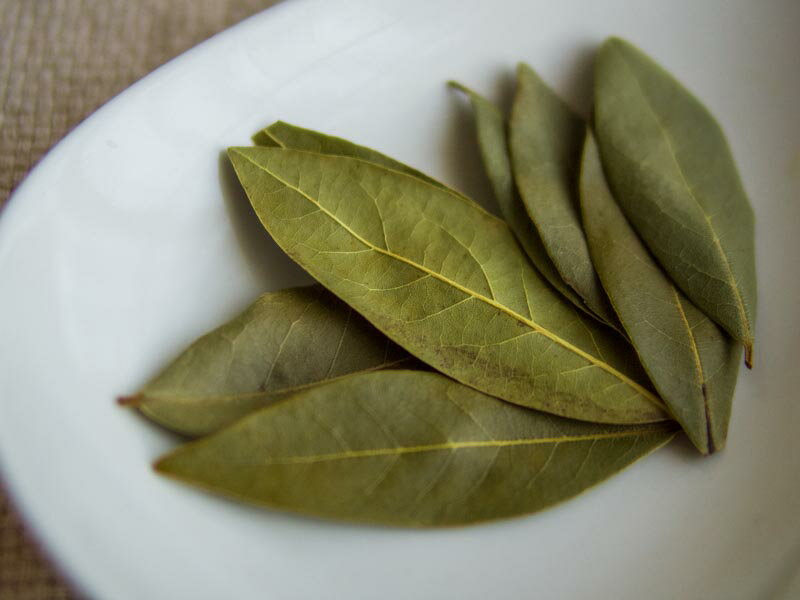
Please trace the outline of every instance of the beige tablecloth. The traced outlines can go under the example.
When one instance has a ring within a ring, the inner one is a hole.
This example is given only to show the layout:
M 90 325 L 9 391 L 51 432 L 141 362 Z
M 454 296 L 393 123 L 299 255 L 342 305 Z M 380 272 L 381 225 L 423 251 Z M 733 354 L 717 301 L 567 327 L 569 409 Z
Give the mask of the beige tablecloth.
M 220 30 L 276 2 L 272 0 L 0 0 L 0 205 L 4 204 L 13 189 L 48 149 L 101 104 L 164 62 Z M 0 600 L 43 600 L 75 598 L 30 540 L 0 488 Z

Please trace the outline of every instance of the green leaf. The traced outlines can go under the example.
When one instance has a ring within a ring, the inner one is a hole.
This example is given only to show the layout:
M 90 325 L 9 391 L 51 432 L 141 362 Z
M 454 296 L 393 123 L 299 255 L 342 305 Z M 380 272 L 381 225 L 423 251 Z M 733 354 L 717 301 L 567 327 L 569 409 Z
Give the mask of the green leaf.
M 334 519 L 401 526 L 441 526 L 465 524 L 534 512 L 567 499 L 600 482 L 668 442 L 676 432 L 672 423 L 626 427 L 575 422 L 504 403 L 432 372 L 384 371 L 353 376 L 294 395 L 291 400 L 269 407 L 212 436 L 179 448 L 157 462 L 157 470 L 187 483 L 244 501 L 288 511 Z
M 357 158 L 414 176 L 433 185 L 453 191 L 451 188 L 418 170 L 370 148 L 356 144 L 347 140 L 290 124 L 282 121 L 278 121 L 256 133 L 252 139 L 257 145 L 276 147 L 313 152 L 321 154 L 343 156 Z
M 121 399 L 121 403 L 135 405 L 150 419 L 174 431 L 191 436 L 205 435 L 221 428 L 258 409 L 275 402 L 301 389 L 353 373 L 397 366 L 413 366 L 416 362 L 335 296 L 317 284 L 264 294 L 239 316 L 197 340 L 134 396 Z
M 587 130 L 580 181 L 583 220 L 593 260 L 605 288 L 643 364 L 660 395 L 697 448 L 706 455 L 724 446 L 742 348 L 679 292 L 642 243 L 617 205 L 607 185 L 594 138 Z
M 548 255 L 537 230 L 527 213 L 514 184 L 506 133 L 506 122 L 502 113 L 495 105 L 468 88 L 455 82 L 450 82 L 450 85 L 466 94 L 470 100 L 475 117 L 477 135 L 484 166 L 502 214 L 534 265 L 549 283 L 576 306 L 591 316 L 596 317 L 574 290 L 564 282 Z
M 544 246 L 562 279 L 578 294 L 588 308 L 603 321 L 616 328 L 621 329 L 593 266 L 582 226 L 576 184 L 583 138 L 584 123 L 539 77 L 528 65 L 520 64 L 518 68 L 518 86 L 512 109 L 509 134 L 509 142 L 514 178 L 528 214 L 537 228 Z
M 577 312 L 544 281 L 522 253 L 505 223 L 453 193 L 410 176 L 357 159 L 290 150 L 257 147 L 229 149 L 233 166 L 261 222 L 287 254 L 394 341 L 425 362 L 461 382 L 511 402 L 578 419 L 601 422 L 631 423 L 661 420 L 667 417 L 629 345 L 617 335 Z
M 449 192 L 472 204 L 480 210 L 485 210 L 470 198 L 458 191 L 416 169 L 368 147 L 356 144 L 350 141 L 313 130 L 303 128 L 281 121 L 276 122 L 254 134 L 252 138 L 258 146 L 275 147 L 304 151 L 333 156 L 340 156 L 356 158 L 412 176 Z
M 270 128 L 265 128 L 260 130 L 251 136 L 252 141 L 257 145 L 267 147 L 281 147 L 281 144 L 274 138 L 269 134 L 268 129 Z
M 611 188 L 624 212 L 651 251 L 678 286 L 696 305 L 745 345 L 745 360 L 751 366 L 756 297 L 756 280 L 754 256 L 754 215 L 743 188 L 723 132 L 706 108 L 666 71 L 630 44 L 612 37 L 602 47 L 597 60 L 595 81 L 596 131 L 601 155 Z

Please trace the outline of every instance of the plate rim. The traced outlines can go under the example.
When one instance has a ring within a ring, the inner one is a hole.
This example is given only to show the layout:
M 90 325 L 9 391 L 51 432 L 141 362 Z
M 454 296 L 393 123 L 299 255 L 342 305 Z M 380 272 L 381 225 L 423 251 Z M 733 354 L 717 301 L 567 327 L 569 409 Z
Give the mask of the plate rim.
M 28 194 L 38 186 L 43 176 L 41 166 L 59 162 L 62 156 L 71 153 L 82 140 L 95 136 L 92 126 L 115 112 L 121 97 L 125 102 L 130 91 L 139 91 L 156 82 L 170 76 L 175 70 L 182 69 L 186 61 L 192 61 L 211 46 L 223 43 L 249 26 L 264 19 L 271 19 L 278 12 L 287 12 L 299 5 L 321 4 L 315 0 L 283 0 L 282 2 L 254 15 L 207 39 L 160 66 L 109 100 L 79 124 L 43 156 L 14 191 L 0 211 L 0 236 L 5 235 L 9 229 L 7 212 L 13 216 L 16 211 L 15 206 L 20 203 L 16 196 L 21 194 L 23 205 Z M 30 504 L 24 504 L 9 469 L 10 446 L 0 441 L 0 477 L 3 481 L 7 495 L 15 512 L 21 517 L 28 531 L 35 540 L 42 554 L 50 558 L 50 563 L 71 585 L 72 589 L 93 597 L 100 597 L 100 591 L 108 589 L 95 574 L 75 567 L 71 552 L 74 547 L 61 535 L 57 548 L 48 526 L 41 525 L 42 521 L 30 513 L 42 513 L 31 509 Z M 0 414 L 4 404 L 0 401 Z M 36 201 L 35 196 L 28 200 Z
M 277 14 L 296 9 L 299 5 L 311 3 L 315 0 L 278 0 L 275 4 L 268 6 L 201 41 L 166 61 L 105 101 L 77 124 L 63 137 L 50 147 L 31 167 L 0 208 L 0 237 L 6 236 L 20 204 L 35 201 L 35 196 L 25 201 L 25 196 L 32 195 L 28 190 L 34 190 L 45 173 L 71 151 L 88 134 L 88 129 L 112 114 L 120 103 L 126 101 L 129 93 L 143 90 L 162 79 L 168 78 L 171 73 L 209 48 L 219 44 L 266 18 L 274 18 Z M 32 542 L 41 559 L 56 573 L 72 592 L 86 598 L 101 598 L 101 590 L 90 574 L 82 571 L 73 561 L 71 548 L 67 548 L 61 537 L 51 534 L 52 528 L 44 525 L 46 518 L 30 503 L 24 501 L 26 493 L 22 489 L 24 485 L 14 467 L 10 449 L 5 447 L 0 435 L 0 483 L 11 511 L 22 525 L 24 538 Z M 4 403 L 0 401 L 0 415 L 2 415 Z

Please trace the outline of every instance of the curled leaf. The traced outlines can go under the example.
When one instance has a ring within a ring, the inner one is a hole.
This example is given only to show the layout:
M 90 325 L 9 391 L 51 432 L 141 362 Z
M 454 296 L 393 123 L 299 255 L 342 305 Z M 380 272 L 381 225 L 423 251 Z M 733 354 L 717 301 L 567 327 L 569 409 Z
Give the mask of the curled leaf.
M 580 297 L 587 307 L 603 321 L 621 330 L 592 263 L 582 226 L 576 184 L 583 138 L 584 122 L 541 79 L 528 65 L 520 64 L 518 70 L 518 86 L 512 110 L 509 132 L 510 151 L 515 181 L 527 211 L 537 229 L 546 250 L 561 277 Z

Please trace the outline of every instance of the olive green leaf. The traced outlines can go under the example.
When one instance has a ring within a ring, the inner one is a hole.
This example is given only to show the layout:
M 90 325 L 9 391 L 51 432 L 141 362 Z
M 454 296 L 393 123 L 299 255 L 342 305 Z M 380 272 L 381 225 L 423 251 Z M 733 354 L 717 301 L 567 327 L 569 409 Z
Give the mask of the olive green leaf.
M 591 316 L 596 316 L 586 305 L 573 289 L 564 282 L 549 257 L 538 232 L 528 215 L 515 187 L 508 150 L 505 118 L 500 110 L 492 103 L 468 88 L 456 82 L 450 82 L 450 85 L 466 94 L 470 100 L 474 112 L 478 141 L 485 169 L 502 214 L 534 265 L 550 284 L 579 308 Z
M 303 388 L 353 373 L 397 366 L 414 366 L 415 360 L 372 327 L 369 323 L 335 296 L 317 284 L 264 294 L 238 317 L 198 339 L 134 396 L 121 399 L 122 403 L 136 406 L 153 421 L 182 434 L 197 436 L 213 432 L 252 412 Z
M 742 348 L 676 289 L 640 240 L 617 205 L 607 185 L 593 135 L 587 130 L 580 180 L 581 203 L 584 224 L 593 261 L 613 305 L 654 385 L 672 413 L 698 449 L 706 455 L 724 446 Z
M 299 393 L 286 402 L 273 405 L 212 436 L 181 447 L 157 461 L 156 470 L 187 483 L 252 503 L 303 514 L 348 521 L 419 527 L 459 525 L 534 512 L 577 495 L 669 442 L 677 429 L 671 423 L 625 427 L 584 423 L 555 417 L 501 402 L 436 373 L 392 370 L 352 376 Z
M 452 189 L 424 173 L 390 157 L 370 148 L 356 144 L 348 140 L 297 126 L 281 121 L 276 122 L 256 133 L 252 138 L 257 145 L 271 147 L 277 147 L 314 152 L 321 154 L 354 157 L 408 174 L 445 189 Z
M 288 255 L 398 344 L 428 364 L 466 384 L 509 401 L 564 416 L 596 422 L 634 423 L 663 420 L 667 415 L 629 345 L 611 331 L 579 313 L 545 282 L 524 256 L 505 223 L 453 193 L 413 177 L 358 159 L 274 148 L 229 148 L 232 164 L 262 224 Z
M 260 130 L 251 136 L 252 141 L 257 145 L 267 147 L 281 147 L 281 144 L 268 133 L 269 127 Z
M 342 156 L 356 158 L 413 176 L 458 196 L 464 201 L 471 203 L 479 209 L 484 210 L 483 208 L 458 190 L 454 189 L 416 169 L 368 147 L 356 144 L 348 140 L 292 125 L 282 121 L 278 121 L 258 132 L 251 138 L 260 146 L 271 147 L 278 147 L 335 156 Z
M 528 214 L 538 230 L 545 248 L 562 279 L 580 296 L 587 307 L 606 323 L 619 328 L 616 316 L 606 296 L 592 263 L 582 226 L 576 184 L 583 138 L 584 123 L 539 77 L 529 66 L 521 63 L 518 68 L 518 86 L 513 104 L 509 132 L 509 142 L 514 178 Z
M 701 309 L 745 345 L 745 361 L 751 367 L 756 297 L 756 279 L 754 257 L 754 215 L 743 188 L 723 132 L 706 108 L 666 71 L 629 43 L 613 38 L 604 43 L 597 59 L 595 84 L 596 130 L 601 156 L 611 189 L 628 219 L 666 271 L 686 295 Z

